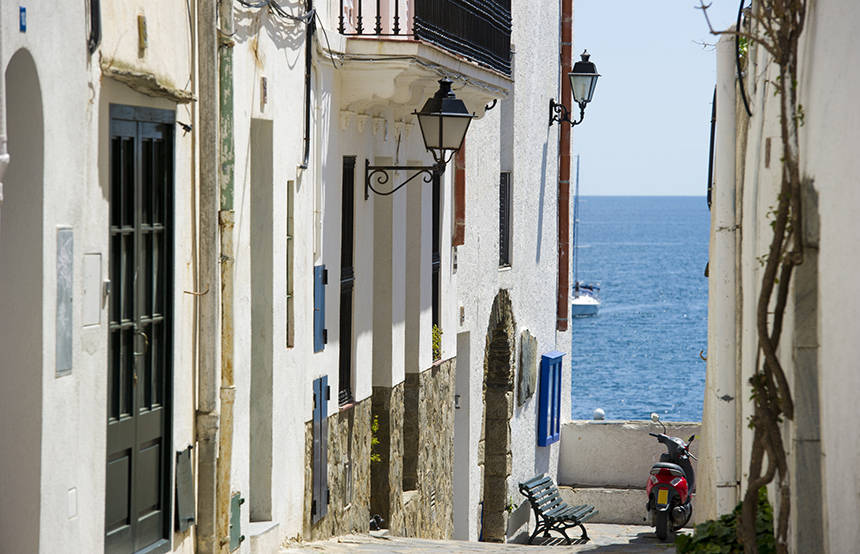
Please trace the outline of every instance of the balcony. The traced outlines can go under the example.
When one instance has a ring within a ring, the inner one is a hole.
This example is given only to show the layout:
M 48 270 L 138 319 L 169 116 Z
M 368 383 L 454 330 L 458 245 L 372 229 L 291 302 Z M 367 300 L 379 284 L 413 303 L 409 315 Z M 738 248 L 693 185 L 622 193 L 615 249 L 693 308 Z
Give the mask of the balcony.
M 342 35 L 368 37 L 403 37 L 427 42 L 501 73 L 507 76 L 511 75 L 510 45 L 511 25 L 510 0 L 340 0 L 338 30 Z
M 454 81 L 454 91 L 478 117 L 483 117 L 485 105 L 506 97 L 511 87 L 511 19 L 510 0 L 329 0 L 334 20 L 330 23 L 341 34 L 344 56 L 341 108 L 345 113 L 375 114 L 386 111 L 387 117 L 402 121 L 411 121 L 411 113 L 438 89 L 437 80 L 444 75 Z

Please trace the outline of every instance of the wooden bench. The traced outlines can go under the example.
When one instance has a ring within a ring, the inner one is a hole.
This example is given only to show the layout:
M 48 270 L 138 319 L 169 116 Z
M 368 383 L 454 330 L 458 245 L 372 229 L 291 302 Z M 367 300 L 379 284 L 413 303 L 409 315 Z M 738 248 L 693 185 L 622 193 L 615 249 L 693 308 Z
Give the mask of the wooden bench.
M 549 536 L 549 531 L 556 531 L 563 535 L 567 544 L 571 544 L 571 540 L 566 531 L 569 528 L 578 526 L 582 529 L 581 541 L 586 543 L 589 539 L 583 523 L 600 513 L 593 505 L 580 505 L 571 507 L 562 501 L 557 488 L 551 477 L 544 474 L 534 477 L 523 483 L 519 483 L 519 490 L 528 499 L 535 514 L 537 524 L 535 529 L 528 541 L 529 545 L 541 531 L 545 537 Z

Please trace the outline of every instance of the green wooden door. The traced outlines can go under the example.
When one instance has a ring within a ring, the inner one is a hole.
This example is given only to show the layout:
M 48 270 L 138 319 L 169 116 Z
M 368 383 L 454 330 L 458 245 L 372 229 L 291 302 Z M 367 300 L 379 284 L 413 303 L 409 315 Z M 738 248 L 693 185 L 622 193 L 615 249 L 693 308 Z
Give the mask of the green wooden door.
M 172 275 L 173 113 L 168 111 L 110 105 L 110 255 L 109 336 L 106 500 L 105 513 L 105 551 L 110 553 L 159 552 L 168 550 L 171 517 L 170 394 L 172 351 L 171 343 Z

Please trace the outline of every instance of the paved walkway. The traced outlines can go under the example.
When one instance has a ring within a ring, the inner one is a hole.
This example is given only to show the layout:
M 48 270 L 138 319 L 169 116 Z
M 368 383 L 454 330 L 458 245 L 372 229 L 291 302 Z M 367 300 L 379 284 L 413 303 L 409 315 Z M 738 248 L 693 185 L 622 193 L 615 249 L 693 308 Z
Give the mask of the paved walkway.
M 656 538 L 653 528 L 645 526 L 601 524 L 587 524 L 590 540 L 584 544 L 565 545 L 563 541 L 552 544 L 538 545 L 502 544 L 422 539 L 367 535 L 350 535 L 323 541 L 295 544 L 279 550 L 279 554 L 439 554 L 453 552 L 462 552 L 468 554 L 559 554 L 582 553 L 605 554 L 675 554 L 675 547 L 670 543 L 662 543 Z M 571 535 L 578 536 L 578 530 L 572 530 Z

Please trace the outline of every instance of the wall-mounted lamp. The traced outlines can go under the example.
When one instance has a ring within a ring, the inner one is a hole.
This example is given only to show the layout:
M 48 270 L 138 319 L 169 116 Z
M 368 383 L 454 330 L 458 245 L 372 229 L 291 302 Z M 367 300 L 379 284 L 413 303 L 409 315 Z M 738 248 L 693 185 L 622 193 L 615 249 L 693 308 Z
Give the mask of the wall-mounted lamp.
M 591 101 L 599 74 L 594 63 L 589 61 L 590 56 L 585 50 L 581 56 L 581 61 L 575 63 L 569 76 L 574 101 L 580 106 L 580 117 L 578 121 L 571 121 L 569 110 L 560 103 L 556 103 L 550 98 L 549 111 L 549 127 L 556 121 L 560 122 L 567 121 L 572 127 L 582 122 L 586 105 Z
M 425 146 L 432 155 L 436 164 L 429 166 L 373 166 L 366 160 L 365 198 L 369 197 L 369 191 L 385 196 L 392 194 L 420 175 L 424 174 L 423 182 L 431 182 L 435 174 L 443 174 L 447 164 L 462 145 L 471 120 L 477 116 L 469 114 L 463 101 L 458 99 L 451 90 L 452 80 L 445 78 L 439 81 L 440 87 L 434 96 L 427 100 L 421 111 L 412 112 L 417 116 Z M 416 173 L 394 188 L 386 192 L 380 192 L 371 186 L 371 180 L 375 179 L 378 186 L 387 183 L 390 178 L 389 172 L 398 170 L 415 171 Z

